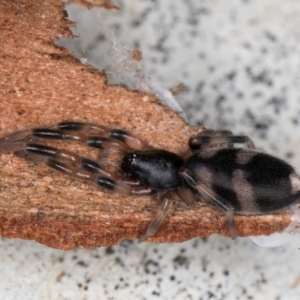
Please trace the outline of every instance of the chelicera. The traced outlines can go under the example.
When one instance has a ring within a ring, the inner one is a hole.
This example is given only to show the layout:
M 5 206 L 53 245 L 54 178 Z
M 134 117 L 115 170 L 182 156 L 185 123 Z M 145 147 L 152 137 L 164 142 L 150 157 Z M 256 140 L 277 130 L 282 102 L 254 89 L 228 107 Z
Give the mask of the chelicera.
M 0 139 L 0 150 L 18 154 L 35 161 L 44 163 L 50 167 L 81 180 L 93 183 L 98 186 L 118 193 L 122 195 L 146 195 L 157 194 L 160 202 L 160 206 L 158 212 L 151 222 L 144 234 L 140 237 L 140 241 L 155 234 L 167 215 L 171 200 L 168 193 L 174 190 L 187 205 L 191 206 L 197 201 L 201 201 L 218 208 L 225 213 L 232 238 L 236 236 L 233 220 L 234 214 L 247 214 L 251 215 L 269 213 L 284 208 L 300 198 L 300 179 L 293 168 L 282 160 L 270 155 L 256 151 L 253 143 L 249 137 L 232 135 L 231 131 L 224 131 L 204 130 L 189 139 L 189 147 L 185 154 L 181 156 L 171 152 L 150 147 L 147 143 L 125 131 L 116 129 L 109 129 L 101 125 L 86 123 L 65 121 L 52 126 L 19 131 L 8 135 Z M 99 160 L 92 160 L 63 149 L 59 149 L 40 144 L 39 139 L 72 140 L 99 149 Z M 234 144 L 244 144 L 247 148 L 234 148 Z M 107 164 L 115 167 L 110 169 Z

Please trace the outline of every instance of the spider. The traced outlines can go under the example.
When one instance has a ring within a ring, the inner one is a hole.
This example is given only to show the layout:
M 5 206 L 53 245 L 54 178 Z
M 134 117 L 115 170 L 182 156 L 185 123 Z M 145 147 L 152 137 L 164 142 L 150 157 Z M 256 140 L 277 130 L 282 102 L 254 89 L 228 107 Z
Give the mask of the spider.
M 270 155 L 256 151 L 252 140 L 246 136 L 237 136 L 228 131 L 204 130 L 189 139 L 189 147 L 185 154 L 181 156 L 165 150 L 152 148 L 145 142 L 124 130 L 110 129 L 101 125 L 69 121 L 65 121 L 48 127 L 25 130 L 14 132 L 0 139 L 0 150 L 24 156 L 36 162 L 41 162 L 61 172 L 82 180 L 123 195 L 146 195 L 157 194 L 160 201 L 160 208 L 144 234 L 138 240 L 142 241 L 156 233 L 167 215 L 171 201 L 169 195 L 169 191 L 176 191 L 181 199 L 190 207 L 198 200 L 218 208 L 225 213 L 227 222 L 232 238 L 236 237 L 234 226 L 234 214 L 252 215 L 269 213 L 286 207 L 300 198 L 300 177 L 291 166 L 282 160 Z M 39 139 L 72 140 L 100 150 L 99 160 L 92 160 L 63 149 L 46 146 L 38 143 Z M 105 162 L 115 167 L 112 171 L 103 164 L 104 158 L 109 155 L 113 155 Z M 244 144 L 247 148 L 234 148 L 234 144 Z

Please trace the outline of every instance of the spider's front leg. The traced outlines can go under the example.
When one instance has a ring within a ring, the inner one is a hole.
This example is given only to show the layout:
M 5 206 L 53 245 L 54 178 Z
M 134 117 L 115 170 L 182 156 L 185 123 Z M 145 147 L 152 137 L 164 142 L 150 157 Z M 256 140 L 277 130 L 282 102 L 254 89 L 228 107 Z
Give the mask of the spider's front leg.
M 226 131 L 204 130 L 195 136 L 190 138 L 189 142 L 189 146 L 192 151 L 196 152 L 200 150 L 211 148 L 233 148 L 233 144 L 245 144 L 247 148 L 251 149 L 255 149 L 255 146 L 252 140 L 247 136 L 243 136 L 233 135 L 231 131 Z
M 148 195 L 153 193 L 152 190 L 144 186 L 140 185 L 138 181 L 133 178 L 122 176 L 107 169 L 97 162 L 88 158 L 82 157 L 70 151 L 55 148 L 38 144 L 28 143 L 25 149 L 16 153 L 18 154 L 27 157 L 31 160 L 39 163 L 43 163 L 52 168 L 79 180 L 92 183 L 95 185 L 117 193 L 121 195 Z
M 109 150 L 114 149 L 126 151 L 129 149 L 143 150 L 147 144 L 136 137 L 123 130 L 115 129 L 109 129 L 104 126 L 90 123 L 72 122 L 65 121 L 45 128 L 37 128 L 19 131 L 14 132 L 0 139 L 0 151 L 11 152 L 21 151 L 25 149 L 27 143 L 41 139 L 66 140 L 77 141 L 91 147 L 102 149 L 107 149 Z

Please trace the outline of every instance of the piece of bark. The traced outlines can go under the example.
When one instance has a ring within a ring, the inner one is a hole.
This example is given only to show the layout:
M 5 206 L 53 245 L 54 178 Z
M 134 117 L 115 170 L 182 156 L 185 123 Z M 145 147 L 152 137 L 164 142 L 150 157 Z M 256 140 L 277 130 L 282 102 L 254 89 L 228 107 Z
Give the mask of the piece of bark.
M 177 114 L 160 104 L 154 97 L 117 86 L 107 85 L 105 74 L 82 64 L 66 50 L 54 46 L 53 42 L 62 36 L 71 37 L 69 29 L 72 23 L 66 20 L 64 7 L 43 1 L 34 1 L 22 0 L 16 1 L 0 0 L 0 38 L 1 42 L 0 63 L 0 137 L 15 130 L 52 124 L 64 120 L 76 120 L 99 123 L 112 128 L 125 129 L 142 138 L 155 147 L 181 153 L 186 149 L 188 138 L 196 133 L 197 129 L 189 127 Z M 37 165 L 8 153 L 0 153 L 0 236 L 8 238 L 18 238 L 34 240 L 54 248 L 67 249 L 78 247 L 93 248 L 97 246 L 112 245 L 123 239 L 132 239 L 140 237 L 157 211 L 158 205 L 153 197 L 123 197 L 74 180 L 43 165 Z M 224 213 L 200 203 L 193 208 L 187 208 L 174 194 L 174 204 L 167 218 L 155 236 L 147 240 L 155 242 L 179 242 L 196 237 L 206 237 L 212 234 L 229 235 Z M 260 216 L 235 216 L 235 226 L 239 236 L 270 234 L 277 231 L 282 231 L 290 222 L 290 215 L 286 211 L 276 214 Z M 74 150 L 78 145 L 72 144 Z

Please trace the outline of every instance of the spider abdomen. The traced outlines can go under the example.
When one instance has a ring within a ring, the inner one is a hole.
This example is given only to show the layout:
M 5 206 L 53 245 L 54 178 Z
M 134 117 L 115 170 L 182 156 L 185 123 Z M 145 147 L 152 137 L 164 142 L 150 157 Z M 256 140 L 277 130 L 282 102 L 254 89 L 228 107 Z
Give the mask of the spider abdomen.
M 203 186 L 222 201 L 222 199 L 234 209 L 237 213 L 250 214 L 260 214 L 274 211 L 287 206 L 292 203 L 300 197 L 300 181 L 299 177 L 291 166 L 285 162 L 273 156 L 251 150 L 243 149 L 210 149 L 200 152 L 189 158 L 185 166 L 189 171 L 194 179 L 198 184 Z M 198 197 L 204 196 L 199 194 Z
M 182 158 L 175 154 L 167 151 L 161 150 L 146 150 L 148 151 L 130 153 L 124 156 L 123 161 L 121 167 L 124 172 L 128 174 L 132 175 L 137 178 L 140 183 L 147 186 L 152 189 L 157 190 L 169 190 L 178 188 L 181 184 L 181 180 L 178 170 L 183 166 L 184 162 Z

